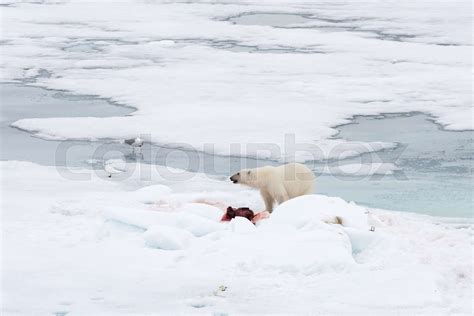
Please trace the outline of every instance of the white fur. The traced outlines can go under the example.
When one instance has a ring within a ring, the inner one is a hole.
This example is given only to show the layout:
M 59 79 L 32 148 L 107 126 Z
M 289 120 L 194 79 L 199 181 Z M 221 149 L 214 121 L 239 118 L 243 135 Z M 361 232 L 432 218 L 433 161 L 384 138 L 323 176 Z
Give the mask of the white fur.
M 280 204 L 288 200 L 299 196 L 313 193 L 315 176 L 311 170 L 305 165 L 297 163 L 289 163 L 278 167 L 268 166 L 251 169 L 245 169 L 232 176 L 231 180 L 236 181 L 241 184 L 247 185 L 251 187 L 258 188 L 265 204 L 265 211 L 272 212 L 275 202 Z

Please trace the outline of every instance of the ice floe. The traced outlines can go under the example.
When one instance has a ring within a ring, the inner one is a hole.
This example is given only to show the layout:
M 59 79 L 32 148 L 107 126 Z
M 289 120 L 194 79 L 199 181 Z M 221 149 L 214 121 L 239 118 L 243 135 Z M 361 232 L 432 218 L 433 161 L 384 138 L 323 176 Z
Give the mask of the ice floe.
M 277 207 L 269 218 L 254 225 L 242 217 L 225 223 L 219 222 L 219 213 L 223 214 L 226 205 L 235 205 L 237 200 L 258 210 L 263 207 L 258 192 L 236 187 L 229 183 L 198 176 L 186 181 L 173 181 L 154 174 L 147 180 L 141 180 L 137 170 L 127 178 L 117 181 L 94 174 L 89 181 L 76 181 L 62 177 L 62 167 L 47 167 L 24 162 L 1 162 L 0 166 L 4 183 L 2 203 L 3 259 L 2 269 L 3 289 L 9 295 L 4 301 L 3 310 L 21 313 L 63 311 L 93 314 L 114 314 L 126 311 L 136 313 L 158 312 L 163 313 L 229 312 L 236 313 L 309 313 L 317 309 L 326 314 L 381 313 L 394 315 L 400 312 L 419 314 L 470 314 L 472 267 L 471 223 L 467 218 L 463 223 L 406 213 L 398 213 L 366 208 L 336 197 L 309 195 L 290 200 Z

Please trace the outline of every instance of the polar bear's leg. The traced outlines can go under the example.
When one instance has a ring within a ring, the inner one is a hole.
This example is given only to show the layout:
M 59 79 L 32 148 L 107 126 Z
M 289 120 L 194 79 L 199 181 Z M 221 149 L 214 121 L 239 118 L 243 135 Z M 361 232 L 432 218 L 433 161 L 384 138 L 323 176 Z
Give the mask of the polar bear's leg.
M 302 195 L 307 195 L 314 194 L 314 186 L 312 185 L 310 185 Z
M 281 193 L 276 195 L 276 199 L 279 205 L 280 204 L 281 204 L 286 201 L 290 199 L 289 198 L 286 192 L 287 191 L 285 191 Z
M 271 194 L 276 201 L 280 204 L 288 200 L 289 200 L 289 196 L 283 184 L 273 184 L 270 189 Z
M 264 201 L 265 207 L 265 211 L 269 212 L 270 213 L 272 212 L 273 208 L 274 201 L 272 196 L 265 190 L 260 190 L 260 193 Z

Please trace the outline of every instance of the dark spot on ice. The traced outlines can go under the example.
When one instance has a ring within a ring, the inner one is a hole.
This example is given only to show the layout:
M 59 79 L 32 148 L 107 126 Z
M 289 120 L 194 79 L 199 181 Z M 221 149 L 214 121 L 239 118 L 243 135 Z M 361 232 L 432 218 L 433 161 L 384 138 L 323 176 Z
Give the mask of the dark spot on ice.
M 192 303 L 189 305 L 195 308 L 202 308 L 208 306 L 204 303 L 199 303 L 195 302 L 197 303 Z

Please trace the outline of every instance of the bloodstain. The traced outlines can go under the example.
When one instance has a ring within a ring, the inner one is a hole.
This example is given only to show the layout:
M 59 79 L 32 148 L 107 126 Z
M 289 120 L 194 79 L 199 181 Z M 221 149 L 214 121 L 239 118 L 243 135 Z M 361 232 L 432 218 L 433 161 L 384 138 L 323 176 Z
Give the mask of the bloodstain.
M 229 221 L 234 218 L 238 216 L 247 218 L 250 222 L 255 217 L 254 212 L 249 208 L 248 207 L 236 208 L 229 206 L 227 209 L 226 214 L 222 217 L 221 221 Z

